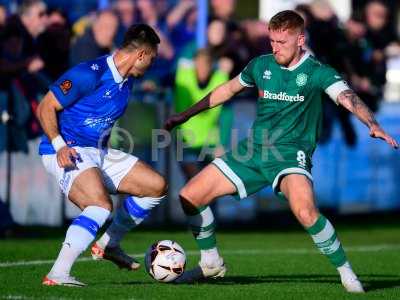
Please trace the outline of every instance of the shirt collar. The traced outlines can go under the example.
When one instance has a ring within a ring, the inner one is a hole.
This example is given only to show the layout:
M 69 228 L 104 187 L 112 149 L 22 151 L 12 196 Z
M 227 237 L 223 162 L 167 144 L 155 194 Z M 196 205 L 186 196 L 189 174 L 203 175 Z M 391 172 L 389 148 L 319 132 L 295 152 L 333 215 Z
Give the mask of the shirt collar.
M 286 67 L 281 66 L 281 69 L 285 69 L 286 70 L 292 71 L 298 68 L 311 54 L 309 51 L 306 51 L 303 55 L 301 59 L 294 65 L 290 67 L 286 68 Z
M 114 81 L 119 84 L 123 82 L 124 80 L 124 79 L 120 74 L 114 62 L 114 58 L 113 60 L 114 54 L 111 55 L 106 58 L 108 66 L 109 67 L 112 73 Z

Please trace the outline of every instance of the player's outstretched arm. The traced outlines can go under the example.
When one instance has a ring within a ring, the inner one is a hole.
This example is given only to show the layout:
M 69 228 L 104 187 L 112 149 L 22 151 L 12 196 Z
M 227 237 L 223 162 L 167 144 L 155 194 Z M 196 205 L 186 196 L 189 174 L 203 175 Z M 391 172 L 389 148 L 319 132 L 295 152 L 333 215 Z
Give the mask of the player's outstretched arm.
M 57 160 L 60 167 L 65 168 L 70 168 L 75 167 L 74 158 L 78 160 L 78 155 L 75 149 L 68 147 L 65 142 L 60 135 L 58 127 L 57 116 L 57 111 L 64 109 L 51 91 L 49 91 L 40 103 L 37 110 L 37 116 L 39 120 L 44 132 L 52 143 L 53 147 L 57 153 Z
M 386 141 L 390 145 L 394 148 L 397 149 L 399 146 L 398 142 L 384 131 L 376 120 L 373 113 L 358 96 L 353 90 L 349 89 L 340 93 L 338 96 L 337 102 L 343 106 L 358 117 L 358 119 L 364 123 L 370 130 L 370 136 L 374 138 L 379 138 Z
M 175 127 L 185 122 L 195 115 L 207 109 L 209 109 L 219 105 L 231 99 L 234 95 L 238 93 L 245 88 L 240 82 L 238 76 L 221 85 L 216 88 L 202 99 L 198 102 L 183 112 L 178 114 L 173 115 L 168 119 L 164 125 L 165 130 L 171 130 Z

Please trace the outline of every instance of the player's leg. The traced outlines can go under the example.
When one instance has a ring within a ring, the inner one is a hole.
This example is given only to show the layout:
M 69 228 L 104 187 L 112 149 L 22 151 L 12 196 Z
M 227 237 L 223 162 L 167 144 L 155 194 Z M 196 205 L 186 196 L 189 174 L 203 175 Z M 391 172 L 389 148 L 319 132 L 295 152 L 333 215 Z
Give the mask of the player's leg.
M 200 267 L 183 274 L 176 282 L 188 282 L 199 279 L 202 277 L 222 277 L 226 271 L 223 261 L 218 252 L 216 243 L 215 228 L 215 222 L 213 213 L 208 205 L 215 199 L 221 196 L 235 193 L 237 189 L 235 185 L 213 164 L 209 164 L 186 184 L 180 191 L 180 198 L 183 210 L 187 216 L 191 230 L 201 253 Z
M 331 263 L 338 271 L 341 277 L 342 282 L 347 291 L 352 292 L 363 292 L 362 285 L 353 271 L 337 236 L 334 228 L 327 218 L 324 217 L 318 210 L 315 205 L 313 190 L 311 181 L 305 176 L 301 174 L 289 174 L 282 178 L 280 185 L 280 190 L 288 200 L 292 211 L 296 218 L 304 227 L 311 236 L 318 249 L 328 258 Z
M 122 162 L 114 162 L 113 166 L 105 168 L 106 177 L 112 180 L 117 192 L 128 195 L 117 208 L 112 222 L 105 232 L 92 248 L 92 256 L 96 259 L 102 258 L 111 260 L 120 267 L 130 270 L 137 270 L 141 265 L 132 257 L 125 254 L 120 247 L 120 242 L 125 234 L 141 223 L 149 214 L 151 210 L 160 203 L 165 196 L 167 188 L 167 184 L 163 177 L 150 167 L 133 156 L 130 156 Z M 130 167 L 126 174 L 120 175 L 129 165 Z M 118 168 L 118 164 L 123 164 L 122 169 Z
M 91 165 L 89 161 L 78 165 L 79 169 L 67 172 L 61 177 L 64 179 L 63 191 L 69 196 L 67 197 L 83 211 L 78 217 L 74 219 L 67 231 L 65 239 L 59 254 L 52 268 L 42 283 L 48 285 L 63 285 L 82 286 L 83 284 L 71 277 L 70 272 L 73 264 L 78 257 L 90 244 L 94 239 L 98 230 L 106 221 L 112 210 L 112 203 L 103 183 L 103 179 L 99 169 L 95 167 L 85 168 Z M 84 160 L 89 159 L 85 156 Z M 56 160 L 52 161 L 57 164 Z
M 192 232 L 201 251 L 201 262 L 207 264 L 219 258 L 216 248 L 216 240 L 214 231 L 215 227 L 214 215 L 208 205 L 215 199 L 220 196 L 232 194 L 236 192 L 236 187 L 214 164 L 210 164 L 188 182 L 180 191 L 180 198 L 183 209 L 188 218 Z
M 258 146 L 251 143 L 251 141 L 244 140 L 239 143 L 238 147 L 227 153 L 221 158 L 217 158 L 194 177 L 181 189 L 180 196 L 183 209 L 188 218 L 191 229 L 201 252 L 201 259 L 199 264 L 202 272 L 203 277 L 220 277 L 224 275 L 226 269 L 216 247 L 215 228 L 214 215 L 208 205 L 216 198 L 224 195 L 235 194 L 241 199 L 245 198 L 248 195 L 256 192 L 268 184 L 266 177 L 262 175 L 256 164 L 260 153 Z M 185 272 L 177 281 L 185 282 Z

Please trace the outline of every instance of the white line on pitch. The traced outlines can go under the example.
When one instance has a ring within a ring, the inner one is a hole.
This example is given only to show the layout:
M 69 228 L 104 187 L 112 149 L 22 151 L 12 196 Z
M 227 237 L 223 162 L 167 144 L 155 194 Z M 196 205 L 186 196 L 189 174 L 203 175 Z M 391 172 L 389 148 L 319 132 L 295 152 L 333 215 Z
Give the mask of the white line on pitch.
M 294 249 L 241 249 L 220 251 L 224 255 L 247 254 L 250 255 L 287 254 L 309 254 L 318 253 L 317 249 L 301 248 Z M 345 252 L 374 252 L 394 250 L 400 250 L 400 244 L 381 244 L 379 245 L 369 245 L 359 246 L 345 247 Z M 35 260 L 33 261 L 26 261 L 6 262 L 0 263 L 0 268 L 14 267 L 21 266 L 28 266 L 48 264 L 52 264 L 55 260 Z M 92 257 L 84 257 L 77 260 L 79 262 L 84 262 L 93 261 Z M 190 250 L 185 252 L 188 255 L 196 255 L 199 253 L 198 250 Z M 142 254 L 133 254 L 134 257 L 143 258 L 145 254 L 141 253 Z

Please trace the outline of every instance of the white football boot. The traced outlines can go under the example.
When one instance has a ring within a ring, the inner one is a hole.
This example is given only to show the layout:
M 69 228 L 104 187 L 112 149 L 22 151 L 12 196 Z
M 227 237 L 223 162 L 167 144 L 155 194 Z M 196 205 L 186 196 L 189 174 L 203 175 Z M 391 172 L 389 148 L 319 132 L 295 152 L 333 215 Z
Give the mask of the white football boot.
M 341 282 L 344 287 L 348 292 L 353 293 L 363 293 L 365 292 L 363 287 L 360 281 L 357 276 L 349 265 L 348 266 L 344 266 L 340 268 L 339 273 L 341 278 Z
M 220 278 L 224 277 L 227 270 L 222 258 L 219 258 L 215 265 L 207 265 L 203 263 L 199 262 L 198 266 L 190 270 L 184 271 L 178 278 L 174 280 L 174 283 L 179 284 L 188 284 L 196 282 L 202 280 L 206 278 Z
M 227 270 L 227 269 L 221 257 L 214 263 L 216 264 L 208 265 L 204 263 L 200 262 L 199 261 L 199 265 L 202 271 L 204 278 L 220 278 L 224 277 Z
M 42 283 L 43 285 L 50 286 L 59 286 L 78 287 L 83 287 L 87 285 L 81 282 L 80 282 L 73 277 L 71 276 L 64 276 L 60 277 L 52 276 L 49 274 L 43 278 Z

